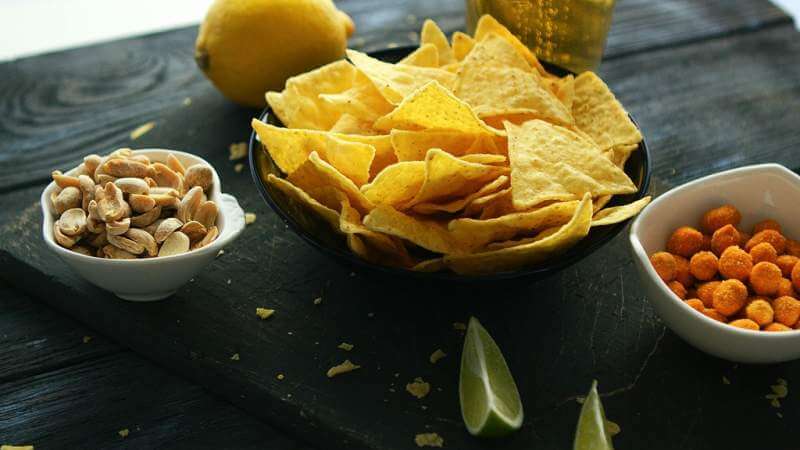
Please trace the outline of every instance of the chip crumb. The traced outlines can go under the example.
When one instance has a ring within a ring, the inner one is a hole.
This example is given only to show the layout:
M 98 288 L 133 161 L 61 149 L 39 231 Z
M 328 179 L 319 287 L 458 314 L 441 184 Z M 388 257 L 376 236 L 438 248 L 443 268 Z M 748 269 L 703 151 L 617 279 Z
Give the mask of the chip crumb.
M 224 249 L 220 249 L 217 254 L 216 257 L 217 258 L 221 257 L 225 253 Z
M 441 359 L 447 356 L 447 354 L 440 349 L 437 349 L 430 355 L 429 360 L 431 364 L 434 364 Z
M 239 142 L 237 143 L 233 143 L 229 145 L 229 160 L 236 160 L 244 158 L 247 154 L 248 149 L 247 148 L 247 142 Z
M 407 24 L 409 25 L 413 25 L 416 24 L 418 19 L 416 15 L 412 14 L 408 14 L 405 19 Z
M 280 373 L 279 372 L 276 376 L 277 379 L 279 380 L 283 380 L 285 378 L 284 374 Z
M 415 444 L 419 447 L 443 447 L 444 441 L 437 433 L 433 432 L 434 433 L 425 433 L 417 434 L 414 439 Z
M 242 172 L 244 168 L 244 164 L 242 163 L 238 163 L 234 165 L 234 170 L 236 173 L 240 173 Z
M 34 450 L 34 446 L 32 445 L 24 445 L 20 446 L 12 445 L 0 445 L 0 450 Z
M 118 435 L 123 438 L 127 437 L 129 434 L 129 429 L 125 428 L 118 431 Z
M 239 361 L 240 359 L 240 357 L 238 353 L 234 353 L 230 358 L 230 360 L 235 361 Z
M 131 140 L 135 140 L 152 130 L 156 124 L 154 121 L 150 121 L 136 128 L 130 132 L 129 137 Z
M 786 398 L 788 395 L 788 383 L 785 379 L 781 378 L 776 378 L 776 384 L 770 386 L 772 393 L 765 395 L 765 399 L 769 400 L 772 407 L 776 408 L 780 408 L 781 406 L 780 400 Z
M 722 380 L 723 384 L 728 385 L 732 384 L 731 383 L 731 382 L 726 376 L 722 376 Z
M 268 318 L 272 316 L 273 315 L 275 311 L 274 309 L 270 309 L 257 307 L 256 310 L 256 314 L 259 318 L 263 320 Z
M 188 106 L 192 104 L 192 100 L 190 97 L 186 97 L 182 102 L 183 106 Z
M 465 331 L 467 327 L 465 326 L 467 325 L 462 322 L 454 322 L 452 325 L 454 330 L 461 331 Z
M 318 297 L 314 299 L 313 302 L 314 305 L 319 305 L 321 304 L 323 300 L 322 297 Z
M 354 347 L 354 345 L 345 342 L 341 342 L 337 347 L 338 348 L 347 351 L 351 351 Z
M 350 372 L 360 368 L 361 366 L 353 364 L 348 358 L 340 364 L 332 367 L 328 370 L 326 374 L 328 378 L 332 378 L 338 375 Z
M 431 388 L 429 383 L 425 382 L 421 377 L 416 377 L 414 381 L 410 383 L 406 384 L 406 389 L 410 394 L 419 399 L 426 397 L 429 393 Z
M 255 213 L 247 212 L 245 214 L 245 224 L 248 225 L 249 225 L 255 222 L 256 220 L 256 215 Z
M 400 374 L 401 373 L 394 373 L 394 377 L 397 378 L 399 378 Z
M 226 284 L 231 285 L 232 281 L 230 278 L 226 280 Z
M 84 344 L 88 344 L 92 339 L 92 337 L 87 335 L 88 336 L 83 336 L 82 341 Z
M 606 419 L 605 422 L 606 428 L 609 434 L 613 437 L 617 435 L 621 432 L 621 430 L 620 426 L 616 423 L 610 420 Z

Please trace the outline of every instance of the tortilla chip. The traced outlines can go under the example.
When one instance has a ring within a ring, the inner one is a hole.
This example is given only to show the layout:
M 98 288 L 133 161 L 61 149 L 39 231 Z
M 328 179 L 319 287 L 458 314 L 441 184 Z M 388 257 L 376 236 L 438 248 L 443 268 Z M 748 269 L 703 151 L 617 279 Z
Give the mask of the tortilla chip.
M 504 155 L 494 154 L 490 154 L 474 153 L 462 156 L 459 158 L 463 161 L 480 164 L 496 165 L 500 165 L 506 163 L 507 159 Z
M 475 141 L 478 135 L 461 133 L 449 131 L 414 131 L 393 129 L 390 134 L 392 145 L 398 161 L 419 161 L 424 160 L 429 149 L 434 148 L 439 148 L 447 152 L 456 156 L 460 156 L 466 154 Z
M 591 225 L 592 209 L 590 194 L 585 194 L 570 221 L 555 233 L 546 238 L 533 242 L 513 247 L 466 255 L 448 255 L 444 257 L 445 265 L 456 273 L 477 275 L 514 270 L 532 266 L 562 253 L 573 246 L 588 234 Z
M 373 135 L 380 134 L 380 132 L 373 129 L 373 122 L 364 120 L 347 113 L 341 115 L 335 124 L 328 130 L 333 133 L 368 135 Z
M 387 204 L 393 206 L 402 205 L 413 199 L 422 186 L 425 180 L 425 161 L 404 161 L 388 166 L 375 177 L 372 182 L 362 187 L 361 191 L 368 200 L 374 204 Z
M 414 205 L 422 203 L 437 203 L 468 195 L 477 191 L 487 183 L 508 172 L 507 168 L 465 161 L 441 150 L 433 148 L 428 151 L 425 161 L 425 180 L 413 199 L 405 204 L 403 208 L 409 208 Z
M 411 270 L 419 272 L 437 272 L 443 270 L 445 267 L 443 258 L 439 257 L 422 261 L 413 266 Z
M 639 144 L 632 144 L 626 145 L 615 146 L 609 149 L 604 152 L 607 157 L 616 165 L 620 168 L 624 170 L 625 164 L 629 158 L 632 152 L 638 149 Z
M 452 50 L 445 35 L 434 21 L 430 19 L 426 19 L 423 24 L 420 34 L 420 45 L 432 44 L 438 49 L 439 64 L 444 65 L 452 63 L 456 61 Z
M 426 43 L 420 45 L 418 48 L 399 61 L 397 64 L 402 65 L 406 65 L 422 67 L 430 67 L 439 68 L 439 51 L 434 43 Z
M 602 209 L 610 202 L 614 195 L 605 195 L 603 196 L 597 197 L 593 199 L 593 208 L 595 214 Z
M 584 72 L 575 78 L 574 97 L 572 111 L 577 127 L 589 135 L 597 144 L 603 150 L 618 146 L 629 144 L 638 144 L 642 139 L 641 133 L 629 118 L 628 114 L 605 83 L 594 72 Z
M 575 89 L 575 77 L 571 74 L 554 81 L 553 86 L 555 95 L 568 111 L 572 111 Z
M 434 80 L 447 87 L 452 86 L 456 76 L 450 72 L 437 68 L 421 67 L 406 65 L 397 65 L 388 63 L 372 58 L 365 54 L 348 48 L 347 55 L 354 65 L 368 76 L 387 101 L 393 104 L 398 104 L 405 98 L 424 85 Z
M 398 239 L 370 230 L 363 225 L 360 213 L 348 203 L 342 203 L 340 217 L 340 230 L 347 235 L 357 235 L 361 241 L 354 252 L 368 260 L 379 264 L 408 267 L 413 263 L 404 245 Z
M 422 203 L 415 205 L 412 209 L 413 211 L 421 214 L 454 213 L 463 209 L 476 199 L 492 193 L 507 185 L 508 181 L 508 176 L 501 176 L 482 187 L 477 191 L 465 197 L 454 200 L 447 203 L 440 204 L 436 203 Z
M 527 64 L 516 52 L 510 43 L 494 33 L 490 33 L 482 40 L 478 42 L 463 63 L 453 90 L 455 95 L 472 106 L 479 117 L 504 116 L 525 114 L 555 123 L 568 125 L 574 122 L 569 110 L 540 80 L 540 76 L 529 68 Z M 524 66 L 525 70 L 518 67 Z
M 518 212 L 487 220 L 479 220 L 467 218 L 456 219 L 449 222 L 448 228 L 459 241 L 467 244 L 471 249 L 480 249 L 490 242 L 507 240 L 523 233 L 531 234 L 532 232 L 555 226 L 563 225 L 571 219 L 575 211 L 579 207 L 580 201 L 571 201 L 569 202 L 559 202 L 532 211 Z
M 276 127 L 254 119 L 250 122 L 269 154 L 281 170 L 289 175 L 304 163 L 311 151 L 317 151 L 322 159 L 330 164 L 351 180 L 358 186 L 365 184 L 369 178 L 369 172 L 375 153 L 375 149 L 372 145 L 339 139 L 336 135 L 313 130 L 291 129 Z
M 298 168 L 288 176 L 288 181 L 303 190 L 310 193 L 316 188 L 328 186 L 338 189 L 344 193 L 348 198 L 351 204 L 360 211 L 365 212 L 370 210 L 374 205 L 364 196 L 356 185 L 348 178 L 327 162 L 323 161 L 316 151 L 310 153 L 308 159 Z
M 392 111 L 395 107 L 386 100 L 368 77 L 362 72 L 357 70 L 353 79 L 352 86 L 347 90 L 337 93 L 325 93 L 319 94 L 319 98 L 337 110 L 337 112 L 344 114 L 349 114 L 364 122 L 373 122 L 378 118 Z
M 445 88 L 436 81 L 431 81 L 404 99 L 394 111 L 376 120 L 374 125 L 376 129 L 385 130 L 397 129 L 418 130 L 454 131 L 473 134 L 498 134 L 498 131 L 488 127 L 479 119 L 468 105 L 454 96 Z
M 319 94 L 335 94 L 343 92 L 352 87 L 356 72 L 355 68 L 345 60 L 339 60 L 314 70 L 288 79 L 285 88 L 282 92 L 267 92 L 266 99 L 272 109 L 286 126 L 290 128 L 301 128 L 321 130 L 329 130 L 336 122 L 343 113 L 337 108 L 319 99 Z
M 651 196 L 647 196 L 634 202 L 624 205 L 606 208 L 596 213 L 592 220 L 592 227 L 597 226 L 601 226 L 614 224 L 622 222 L 631 218 L 638 214 L 651 200 Z
M 468 35 L 457 30 L 452 36 L 451 43 L 455 60 L 459 61 L 463 61 L 475 45 L 475 40 Z
M 582 197 L 584 193 L 590 193 L 595 196 L 636 192 L 637 188 L 623 171 L 606 158 L 596 146 L 570 130 L 539 120 L 531 120 L 520 125 L 506 124 L 509 137 L 509 157 L 511 168 L 513 203 L 516 209 L 527 209 L 549 200 L 574 200 Z
M 507 188 L 502 190 L 476 198 L 466 207 L 463 215 L 469 217 L 480 215 L 481 219 L 497 217 L 514 212 L 512 201 L 511 188 Z
M 563 225 L 544 229 L 533 237 L 490 243 L 486 246 L 487 250 L 496 250 L 505 248 L 514 247 L 538 241 L 557 233 L 563 226 Z
M 272 174 L 268 174 L 267 178 L 267 182 L 282 192 L 290 199 L 296 202 L 300 206 L 311 210 L 317 215 L 330 224 L 333 228 L 338 230 L 340 220 L 340 216 L 338 212 L 322 204 L 310 196 L 303 190 L 284 179 L 277 177 Z M 305 217 L 305 214 L 296 214 L 295 217 Z
M 459 254 L 464 253 L 465 249 L 458 245 L 444 225 L 436 221 L 419 218 L 401 213 L 388 205 L 377 205 L 364 219 L 364 225 L 369 229 L 402 238 L 430 251 L 447 254 Z
M 535 69 L 541 76 L 550 76 L 529 48 L 524 44 L 505 27 L 487 13 L 478 20 L 474 36 L 475 41 L 482 41 L 488 34 L 495 33 L 510 43 L 521 56 L 528 62 L 529 66 Z

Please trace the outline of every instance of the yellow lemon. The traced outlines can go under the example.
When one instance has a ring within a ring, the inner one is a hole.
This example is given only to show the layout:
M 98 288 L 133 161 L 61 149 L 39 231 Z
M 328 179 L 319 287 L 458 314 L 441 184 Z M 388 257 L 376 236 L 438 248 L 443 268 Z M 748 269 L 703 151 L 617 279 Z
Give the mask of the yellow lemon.
M 269 90 L 281 91 L 287 78 L 310 70 L 343 57 L 345 53 L 347 37 L 354 31 L 354 25 L 349 16 L 337 9 L 331 0 L 216 0 L 210 8 L 200 28 L 195 48 L 195 60 L 204 73 L 225 96 L 239 104 L 256 107 L 265 106 L 265 92 Z

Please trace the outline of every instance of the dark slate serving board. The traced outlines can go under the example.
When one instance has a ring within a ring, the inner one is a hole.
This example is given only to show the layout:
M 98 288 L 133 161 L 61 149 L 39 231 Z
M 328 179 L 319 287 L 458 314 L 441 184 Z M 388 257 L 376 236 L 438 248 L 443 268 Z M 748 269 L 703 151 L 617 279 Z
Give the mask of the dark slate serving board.
M 151 359 L 199 383 L 265 421 L 322 448 L 414 448 L 414 434 L 434 430 L 444 438 L 446 448 L 569 448 L 579 407 L 575 400 L 598 378 L 609 417 L 621 425 L 617 448 L 792 448 L 800 409 L 790 397 L 778 411 L 763 396 L 778 376 L 790 380 L 800 372 L 800 364 L 740 367 L 699 353 L 665 329 L 646 300 L 635 275 L 624 235 L 578 264 L 549 279 L 517 287 L 501 283 L 479 287 L 390 283 L 351 272 L 312 250 L 289 231 L 259 199 L 246 172 L 236 173 L 227 157 L 227 144 L 247 139 L 251 112 L 225 102 L 186 62 L 194 32 L 187 30 L 99 47 L 84 54 L 92 61 L 114 60 L 110 71 L 118 75 L 141 58 L 142 49 L 160 49 L 157 66 L 101 95 L 102 75 L 85 87 L 94 101 L 55 108 L 59 139 L 37 143 L 45 119 L 33 119 L 28 108 L 12 109 L 14 119 L 0 122 L 18 148 L 2 147 L 0 210 L 19 212 L 0 216 L 0 277 Z M 724 168 L 769 160 L 800 168 L 800 131 L 795 124 L 800 107 L 800 41 L 786 18 L 765 2 L 692 2 L 628 2 L 621 2 L 617 15 L 632 25 L 625 35 L 612 34 L 601 74 L 639 121 L 653 151 L 655 193 L 687 180 Z M 67 166 L 80 155 L 118 145 L 173 147 L 198 153 L 218 167 L 224 189 L 259 217 L 225 253 L 168 301 L 149 304 L 126 303 L 80 280 L 40 243 L 37 199 L 45 170 Z M 457 397 L 457 365 L 463 336 L 451 324 L 466 321 L 471 314 L 479 318 L 499 342 L 517 379 L 527 414 L 523 430 L 504 441 L 482 441 L 469 437 L 461 423 Z M 367 8 L 367 2 L 342 2 L 363 26 L 364 48 L 379 42 L 400 42 L 416 22 L 381 31 L 375 24 L 442 11 L 447 27 L 460 27 L 459 1 L 431 7 L 427 2 L 410 2 L 388 8 Z M 419 401 L 403 391 L 406 383 L 419 376 L 433 384 L 431 395 Z M 324 371 L 348 357 L 363 368 L 330 380 Z M 36 61 L 0 66 L 0 73 L 17 73 L 25 86 L 24 72 L 35 72 Z M 128 130 L 151 119 L 157 128 L 131 144 L 126 138 Z M 273 318 L 260 322 L 253 312 L 260 305 L 278 310 Z M 439 347 L 449 355 L 434 366 L 428 362 L 428 355 Z M 335 348 L 342 341 L 356 345 L 350 353 Z M 53 102 L 40 99 L 32 103 L 47 111 Z M 52 80 L 51 92 L 60 92 L 64 81 Z M 52 56 L 63 63 L 81 53 Z M 128 62 L 117 56 L 120 50 L 130 52 Z M 746 427 L 759 433 L 732 433 Z M 120 113 L 98 116 L 111 109 Z

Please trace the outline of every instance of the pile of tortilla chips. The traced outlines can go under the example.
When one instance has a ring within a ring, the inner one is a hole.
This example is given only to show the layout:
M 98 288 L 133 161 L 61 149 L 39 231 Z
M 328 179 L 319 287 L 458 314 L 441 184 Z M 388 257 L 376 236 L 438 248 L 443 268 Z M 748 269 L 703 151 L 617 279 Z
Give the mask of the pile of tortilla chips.
M 586 236 L 592 227 L 618 223 L 636 215 L 649 201 L 649 197 L 627 205 L 604 208 L 613 195 L 634 193 L 638 189 L 622 169 L 630 154 L 638 149 L 642 136 L 606 84 L 592 72 L 560 78 L 546 71 L 531 52 L 517 38 L 490 16 L 480 18 L 474 38 L 457 31 L 449 42 L 436 24 L 428 19 L 422 29 L 420 47 L 394 65 L 349 49 L 348 61 L 342 60 L 289 79 L 283 92 L 267 92 L 268 104 L 287 128 L 277 127 L 253 119 L 252 125 L 262 143 L 286 178 L 269 175 L 268 182 L 296 204 L 319 215 L 347 244 L 354 253 L 371 262 L 426 271 L 450 270 L 464 274 L 486 274 L 533 266 L 564 251 Z

